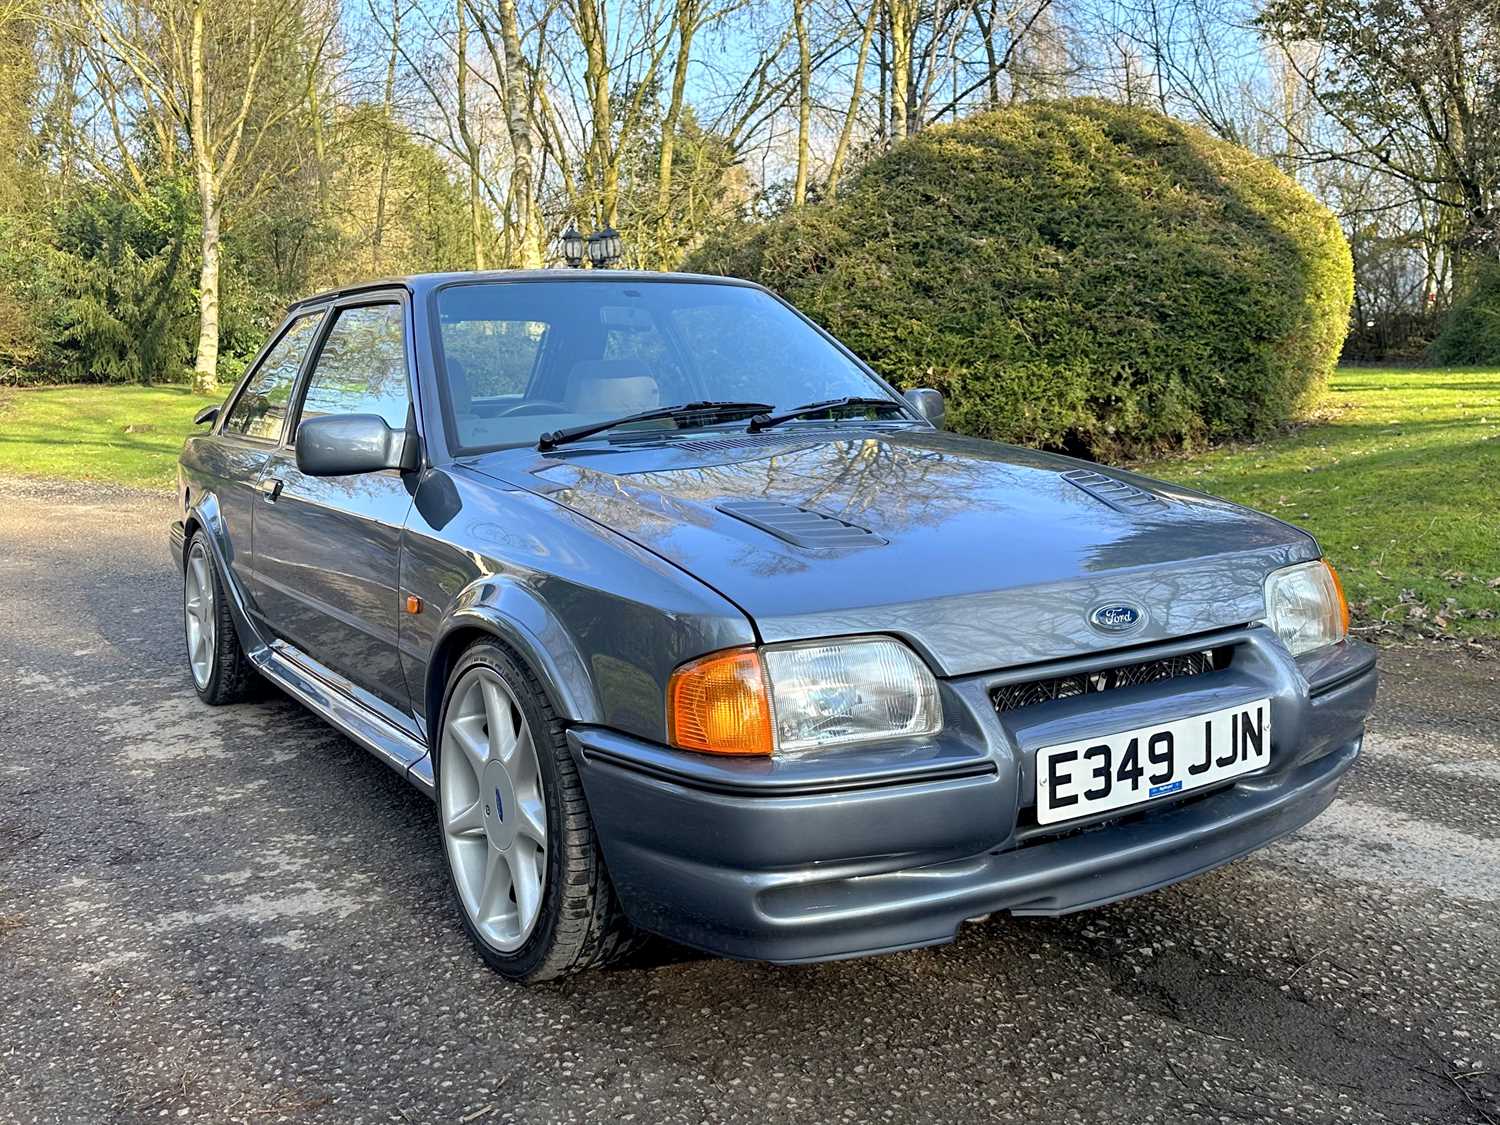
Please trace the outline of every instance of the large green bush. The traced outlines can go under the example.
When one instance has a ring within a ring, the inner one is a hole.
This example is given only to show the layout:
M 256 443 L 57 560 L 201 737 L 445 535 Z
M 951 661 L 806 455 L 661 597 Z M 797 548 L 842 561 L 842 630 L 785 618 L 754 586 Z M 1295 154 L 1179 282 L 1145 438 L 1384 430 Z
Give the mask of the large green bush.
M 1473 290 L 1451 310 L 1432 346 L 1432 358 L 1438 363 L 1448 365 L 1500 365 L 1500 266 L 1490 264 L 1481 269 Z
M 934 385 L 948 394 L 952 427 L 972 434 L 1105 456 L 1134 454 L 1255 433 L 1294 415 L 1334 367 L 1347 326 L 1354 285 L 1349 251 L 1335 218 L 1296 183 L 1264 160 L 1168 117 L 1093 100 L 1018 105 L 926 131 L 865 166 L 837 199 L 728 232 L 691 257 L 686 268 L 757 279 L 796 303 L 900 386 Z

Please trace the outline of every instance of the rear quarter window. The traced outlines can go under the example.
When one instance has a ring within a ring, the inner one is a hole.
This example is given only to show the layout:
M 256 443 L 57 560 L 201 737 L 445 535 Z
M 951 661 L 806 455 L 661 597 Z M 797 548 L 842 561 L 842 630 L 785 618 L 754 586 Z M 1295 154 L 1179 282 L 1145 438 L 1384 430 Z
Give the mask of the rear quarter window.
M 321 311 L 303 315 L 293 320 L 256 368 L 245 384 L 222 428 L 223 433 L 270 441 L 278 440 L 285 422 L 295 381 L 322 315 Z

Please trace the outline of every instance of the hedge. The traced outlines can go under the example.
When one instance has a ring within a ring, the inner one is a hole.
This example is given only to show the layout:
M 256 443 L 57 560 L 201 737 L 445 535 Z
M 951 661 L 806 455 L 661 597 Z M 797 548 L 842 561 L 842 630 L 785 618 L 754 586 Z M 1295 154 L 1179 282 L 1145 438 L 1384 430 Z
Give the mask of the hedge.
M 1137 455 L 1259 433 L 1298 414 L 1333 370 L 1347 327 L 1354 286 L 1350 254 L 1335 217 L 1274 165 L 1175 119 L 1094 99 L 1022 104 L 926 130 L 865 165 L 839 198 L 726 232 L 689 257 L 685 269 L 759 280 L 805 310 L 900 387 L 935 386 L 948 396 L 950 426 L 970 434 L 1103 457 Z
M 1456 304 L 1445 319 L 1431 350 L 1433 361 L 1443 365 L 1477 365 L 1492 366 L 1500 363 L 1500 266 L 1487 264 L 1480 269 L 1472 291 Z

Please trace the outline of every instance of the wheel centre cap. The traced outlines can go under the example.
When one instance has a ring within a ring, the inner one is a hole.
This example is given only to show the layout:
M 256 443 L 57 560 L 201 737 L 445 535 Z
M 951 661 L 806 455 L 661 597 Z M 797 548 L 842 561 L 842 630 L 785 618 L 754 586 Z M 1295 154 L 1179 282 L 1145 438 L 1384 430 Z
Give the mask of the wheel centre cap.
M 484 826 L 491 845 L 500 850 L 508 849 L 513 842 L 519 817 L 519 809 L 511 780 L 507 772 L 499 762 L 495 761 L 488 764 L 480 781 L 481 787 L 480 796 L 484 809 Z

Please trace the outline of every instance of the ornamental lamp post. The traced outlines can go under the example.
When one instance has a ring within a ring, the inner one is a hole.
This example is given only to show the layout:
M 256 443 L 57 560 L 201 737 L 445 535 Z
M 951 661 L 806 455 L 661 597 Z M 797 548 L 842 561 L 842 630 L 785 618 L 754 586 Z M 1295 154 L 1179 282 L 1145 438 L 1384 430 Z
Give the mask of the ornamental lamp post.
M 607 269 L 620 259 L 622 251 L 620 234 L 609 225 L 604 230 L 596 232 L 588 237 L 588 251 L 592 266 L 601 269 Z
M 584 255 L 585 245 L 585 239 L 571 223 L 560 237 L 561 246 L 564 259 L 570 268 L 581 268 Z

